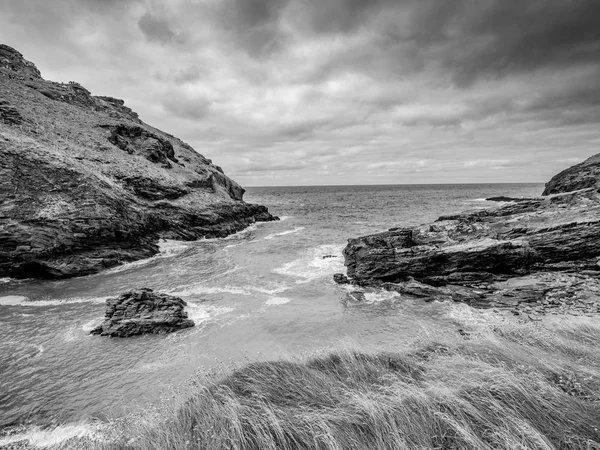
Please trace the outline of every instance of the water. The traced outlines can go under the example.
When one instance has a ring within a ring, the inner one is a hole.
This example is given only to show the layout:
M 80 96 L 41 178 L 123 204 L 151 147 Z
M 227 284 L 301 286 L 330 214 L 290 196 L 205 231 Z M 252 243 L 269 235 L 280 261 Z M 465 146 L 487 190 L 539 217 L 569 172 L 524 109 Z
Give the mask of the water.
M 356 295 L 355 289 L 333 284 L 332 274 L 345 271 L 341 252 L 347 239 L 402 225 L 414 225 L 433 220 L 440 215 L 478 207 L 494 207 L 481 199 L 495 195 L 532 196 L 543 191 L 540 184 L 506 185 L 451 185 L 259 188 L 249 188 L 245 200 L 266 205 L 283 221 L 258 224 L 228 238 L 193 242 L 162 242 L 160 255 L 88 277 L 58 281 L 20 281 L 0 279 L 0 426 L 26 421 L 40 426 L 51 422 L 69 424 L 121 415 L 156 401 L 166 387 L 185 383 L 198 369 L 295 355 L 355 344 L 364 349 L 394 349 L 423 333 L 458 325 L 455 305 L 404 300 L 397 294 L 366 291 Z M 126 339 L 113 339 L 89 336 L 89 330 L 103 319 L 105 298 L 139 287 L 148 287 L 180 296 L 188 302 L 189 316 L 197 322 L 194 328 L 166 336 L 143 336 Z

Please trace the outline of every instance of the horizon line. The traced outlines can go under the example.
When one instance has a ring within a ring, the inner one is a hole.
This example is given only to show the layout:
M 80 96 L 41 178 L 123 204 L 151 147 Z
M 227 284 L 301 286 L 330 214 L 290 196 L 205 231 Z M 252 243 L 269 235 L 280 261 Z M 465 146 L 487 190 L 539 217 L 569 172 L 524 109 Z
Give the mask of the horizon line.
M 394 183 L 372 184 L 333 184 L 297 185 L 244 185 L 243 188 L 255 188 L 278 187 L 346 187 L 369 186 L 430 186 L 434 185 L 443 186 L 474 185 L 524 185 L 522 184 L 536 185 L 540 184 L 544 185 L 548 182 L 541 181 L 536 182 L 489 182 L 485 183 L 479 182 L 445 183 Z

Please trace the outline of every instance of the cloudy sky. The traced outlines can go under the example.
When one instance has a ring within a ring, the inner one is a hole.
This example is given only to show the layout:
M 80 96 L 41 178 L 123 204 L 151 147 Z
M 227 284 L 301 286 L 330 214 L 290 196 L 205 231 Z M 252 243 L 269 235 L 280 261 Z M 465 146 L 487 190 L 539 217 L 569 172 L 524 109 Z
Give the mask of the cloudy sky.
M 276 185 L 545 181 L 555 172 L 600 151 L 600 0 L 35 0 L 0 0 L 0 41 L 16 48 L 37 65 L 45 78 L 60 81 L 76 80 L 96 94 L 122 98 L 148 123 L 176 135 L 224 168 L 229 175 L 245 186 Z

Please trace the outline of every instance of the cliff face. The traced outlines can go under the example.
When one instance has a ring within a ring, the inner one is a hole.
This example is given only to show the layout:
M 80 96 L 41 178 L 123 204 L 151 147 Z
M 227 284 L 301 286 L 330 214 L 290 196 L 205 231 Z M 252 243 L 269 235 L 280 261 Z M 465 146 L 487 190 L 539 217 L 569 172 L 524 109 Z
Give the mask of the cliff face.
M 527 308 L 539 307 L 543 309 L 556 297 L 567 292 L 581 297 L 582 312 L 600 313 L 600 297 L 597 291 L 600 274 L 600 194 L 596 187 L 583 189 L 578 180 L 590 179 L 597 168 L 598 155 L 564 172 L 569 174 L 553 185 L 556 189 L 576 191 L 529 199 L 517 199 L 497 208 L 439 218 L 435 223 L 408 228 L 396 228 L 383 233 L 351 239 L 344 251 L 348 279 L 341 275 L 336 275 L 336 281 L 383 288 L 411 296 L 433 299 L 450 299 L 480 305 L 506 305 L 525 304 Z M 556 307 L 562 306 L 562 299 Z
M 264 206 L 243 203 L 243 189 L 225 175 L 221 169 L 181 140 L 147 125 L 119 99 L 95 96 L 77 83 L 62 84 L 44 80 L 35 66 L 14 49 L 0 44 L 0 276 L 56 278 L 89 274 L 121 263 L 151 256 L 156 253 L 158 238 L 191 240 L 203 237 L 222 237 L 240 230 L 254 222 L 275 219 Z
M 547 195 L 578 190 L 587 188 L 600 187 L 600 153 L 593 156 L 581 163 L 571 167 L 563 171 L 556 175 L 546 184 L 545 189 L 542 195 Z

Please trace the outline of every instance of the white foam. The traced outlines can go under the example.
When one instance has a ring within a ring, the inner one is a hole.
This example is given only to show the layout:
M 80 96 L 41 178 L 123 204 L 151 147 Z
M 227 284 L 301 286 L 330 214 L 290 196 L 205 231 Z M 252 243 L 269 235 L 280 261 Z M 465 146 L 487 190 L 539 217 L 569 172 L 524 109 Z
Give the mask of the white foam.
M 205 281 L 201 283 L 177 288 L 176 290 L 168 292 L 170 295 L 179 296 L 189 296 L 207 294 L 220 294 L 224 293 L 229 294 L 249 296 L 253 293 L 257 293 L 269 295 L 274 295 L 285 291 L 289 289 L 289 287 L 280 285 L 269 289 L 269 288 L 250 286 L 241 287 L 228 285 L 224 286 L 206 286 Z
M 373 304 L 387 302 L 393 302 L 400 298 L 400 294 L 395 292 L 385 291 L 380 291 L 376 292 L 363 292 L 364 299 L 364 303 L 369 304 Z
M 266 240 L 270 240 L 275 238 L 276 237 L 288 235 L 297 233 L 305 229 L 304 227 L 296 227 L 296 228 L 278 233 L 271 234 L 263 238 Z
M 12 295 L 10 296 L 6 296 L 0 297 L 0 305 L 5 306 L 14 306 L 19 305 L 25 302 L 29 301 L 29 299 L 28 298 L 23 296 Z
M 16 281 L 10 278 L 0 278 L 0 284 L 7 284 L 12 282 L 14 281 Z
M 219 307 L 211 305 L 199 304 L 188 303 L 188 306 L 186 310 L 188 313 L 188 317 L 192 320 L 197 324 L 209 321 L 218 317 L 224 315 L 231 313 L 235 309 L 231 307 Z
M 8 296 L 0 297 L 0 306 L 17 306 L 40 307 L 56 306 L 81 303 L 104 303 L 109 297 L 85 298 L 72 298 L 62 299 L 40 300 L 31 300 L 27 297 L 23 296 L 16 296 Z
M 95 434 L 97 428 L 89 424 L 81 423 L 79 424 L 72 424 L 64 425 L 49 429 L 42 429 L 39 427 L 33 427 L 21 433 L 18 433 L 0 438 L 0 447 L 8 446 L 18 442 L 27 441 L 31 447 L 46 448 L 56 446 L 70 439 L 79 438 L 83 438 Z
M 266 305 L 281 305 L 289 303 L 291 299 L 283 297 L 272 297 L 265 302 Z
M 286 276 L 296 278 L 296 284 L 306 283 L 323 277 L 327 277 L 344 270 L 343 260 L 340 257 L 343 246 L 327 244 L 306 251 L 302 257 L 285 264 L 281 267 L 274 269 L 274 272 Z M 323 258 L 332 254 L 334 257 Z
M 140 267 L 161 259 L 174 257 L 182 254 L 191 246 L 190 242 L 165 239 L 159 242 L 159 253 L 151 257 L 123 264 L 108 270 L 102 273 L 109 273 L 109 274 L 122 272 L 134 268 Z
M 82 325 L 81 329 L 85 332 L 88 333 L 104 320 L 104 317 L 99 317 L 89 321 Z
M 290 289 L 289 288 L 288 286 L 279 286 L 281 287 L 272 288 L 272 289 L 257 287 L 249 287 L 249 291 L 255 292 L 268 295 L 273 295 L 281 293 L 286 291 Z
M 170 295 L 177 296 L 188 296 L 206 294 L 215 294 L 226 293 L 238 295 L 252 295 L 249 291 L 245 289 L 233 286 L 227 286 L 219 287 L 200 285 L 193 285 L 181 290 L 168 292 Z
M 179 255 L 189 248 L 191 244 L 187 241 L 169 240 L 166 239 L 159 242 L 159 256 L 164 257 L 171 257 Z
M 293 217 L 291 216 L 280 216 L 279 218 L 281 222 L 288 220 Z

